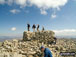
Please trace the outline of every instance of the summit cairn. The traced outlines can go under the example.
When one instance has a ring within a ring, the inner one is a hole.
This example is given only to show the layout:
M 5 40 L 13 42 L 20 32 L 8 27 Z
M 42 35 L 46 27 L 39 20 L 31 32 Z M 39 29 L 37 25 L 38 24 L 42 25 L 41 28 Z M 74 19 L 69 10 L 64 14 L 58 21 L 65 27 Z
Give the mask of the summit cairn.
M 54 42 L 55 42 L 54 34 L 56 34 L 52 31 L 45 31 L 41 32 L 43 31 L 36 32 L 32 32 L 24 31 L 23 34 L 23 41 L 34 40 L 35 41 L 39 41 L 41 44 L 42 42 L 45 43 L 50 44 Z
M 32 40 L 37 41 L 41 43 L 47 44 L 51 44 L 57 41 L 54 40 L 56 40 L 54 36 L 56 34 L 52 31 L 47 30 L 46 32 L 46 30 L 42 31 L 44 30 L 40 31 L 39 30 L 37 31 L 32 32 L 30 31 L 24 31 L 23 34 L 23 41 L 27 41 Z

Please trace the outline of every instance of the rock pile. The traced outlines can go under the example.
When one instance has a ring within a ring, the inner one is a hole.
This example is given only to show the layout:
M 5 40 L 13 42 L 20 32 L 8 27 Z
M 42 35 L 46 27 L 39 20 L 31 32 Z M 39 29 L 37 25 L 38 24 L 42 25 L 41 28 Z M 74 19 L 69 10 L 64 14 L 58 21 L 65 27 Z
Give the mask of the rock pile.
M 23 35 L 23 39 L 24 41 L 31 40 L 35 40 L 36 42 L 36 40 L 40 42 L 41 44 L 42 42 L 46 44 L 50 44 L 54 42 L 55 42 L 54 35 L 55 33 L 52 31 L 42 31 L 34 32 L 24 31 Z
M 50 43 L 55 41 L 54 36 L 54 32 L 52 31 L 39 31 L 35 32 L 25 31 L 23 34 L 23 40 L 12 39 L 14 40 L 10 41 L 7 40 L 5 41 L 0 45 L 0 52 L 4 54 L 6 53 L 11 54 L 9 53 L 14 53 L 15 55 L 15 53 L 22 56 L 33 57 L 42 57 L 43 53 L 41 53 L 39 49 L 41 45 L 45 45 L 46 47 L 46 44 Z
M 4 54 L 7 53 L 15 53 L 23 55 L 29 57 L 29 55 L 36 56 L 33 54 L 36 54 L 36 52 L 40 52 L 39 48 L 41 45 L 41 43 L 37 43 L 36 41 L 26 41 L 26 42 L 19 40 L 21 41 L 19 41 L 15 39 L 11 40 L 13 41 L 9 41 L 7 40 L 3 42 L 0 48 L 0 52 Z
M 70 44 L 73 44 L 73 48 L 70 49 L 72 49 L 75 48 L 74 51 L 76 50 L 76 42 L 72 41 L 72 40 L 69 40 L 65 42 L 65 40 L 59 40 L 57 39 L 57 43 L 55 45 L 51 45 L 51 44 L 45 44 L 37 41 L 39 41 L 31 40 L 31 41 L 22 41 L 22 40 L 13 39 L 12 41 L 9 41 L 7 40 L 1 43 L 1 45 L 0 45 L 0 57 L 17 57 L 18 56 L 18 57 L 43 57 L 44 54 L 43 53 L 41 53 L 39 49 L 42 45 L 49 48 L 51 51 L 53 55 L 53 57 L 61 57 L 59 54 L 61 51 L 64 51 L 64 52 L 68 50 L 70 50 L 69 47 L 71 47 L 71 45 Z M 69 43 L 71 43 L 69 44 Z M 64 43 L 64 44 L 63 43 Z M 63 45 L 62 44 L 63 44 Z M 65 44 L 66 44 L 66 45 Z M 68 46 L 67 46 L 68 45 Z
M 39 48 L 43 45 L 43 46 L 48 47 L 51 51 L 53 55 L 53 57 L 62 57 L 58 54 L 62 51 L 66 51 L 67 50 L 74 49 L 75 52 L 76 48 L 76 41 L 63 39 L 62 40 L 58 40 L 57 38 L 57 43 L 53 45 L 53 44 L 50 43 L 54 43 L 56 39 L 54 36 L 55 33 L 52 31 L 41 31 L 35 32 L 25 31 L 23 34 L 23 39 L 21 40 L 14 39 L 10 41 L 6 40 L 6 41 L 0 43 L 0 57 L 43 57 L 44 54 L 40 52 Z

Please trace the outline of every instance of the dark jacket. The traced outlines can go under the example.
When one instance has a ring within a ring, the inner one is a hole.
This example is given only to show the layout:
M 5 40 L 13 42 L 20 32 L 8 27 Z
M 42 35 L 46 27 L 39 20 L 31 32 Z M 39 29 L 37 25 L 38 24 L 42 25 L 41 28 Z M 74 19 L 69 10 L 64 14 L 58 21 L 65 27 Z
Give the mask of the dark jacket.
M 36 28 L 35 23 L 32 27 L 32 28 Z

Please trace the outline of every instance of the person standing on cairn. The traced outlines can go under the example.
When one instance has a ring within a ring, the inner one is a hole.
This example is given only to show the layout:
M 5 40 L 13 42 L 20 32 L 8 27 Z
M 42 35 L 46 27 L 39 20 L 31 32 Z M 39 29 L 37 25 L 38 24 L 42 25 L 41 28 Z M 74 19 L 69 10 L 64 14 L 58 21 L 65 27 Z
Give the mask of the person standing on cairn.
M 27 23 L 27 30 L 30 31 L 30 25 L 31 24 Z
M 34 33 L 35 31 L 35 29 L 36 27 L 34 23 L 32 27 L 33 31 Z
M 43 25 L 42 28 L 42 32 L 45 30 Z
M 39 31 L 39 23 L 37 26 L 37 31 Z

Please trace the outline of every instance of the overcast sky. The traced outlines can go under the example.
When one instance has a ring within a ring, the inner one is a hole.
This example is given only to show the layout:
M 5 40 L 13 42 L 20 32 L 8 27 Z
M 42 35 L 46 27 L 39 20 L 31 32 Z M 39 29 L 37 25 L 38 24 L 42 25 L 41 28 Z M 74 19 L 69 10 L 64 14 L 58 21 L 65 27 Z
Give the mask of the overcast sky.
M 53 30 L 56 34 L 58 36 L 76 36 L 76 0 L 0 0 L 0 36 L 4 36 L 15 35 L 19 34 L 18 35 L 23 33 L 23 31 L 27 30 L 27 26 L 26 28 L 28 21 L 31 25 L 32 26 L 34 24 L 40 24 L 40 31 L 43 25 L 44 26 L 46 30 Z M 31 30 L 32 32 L 32 29 Z

